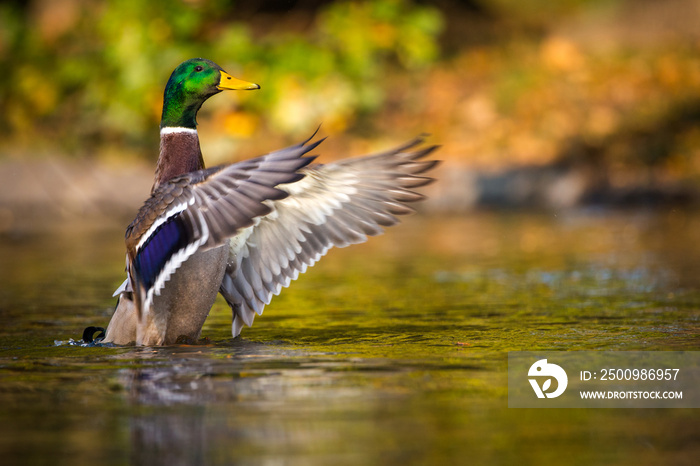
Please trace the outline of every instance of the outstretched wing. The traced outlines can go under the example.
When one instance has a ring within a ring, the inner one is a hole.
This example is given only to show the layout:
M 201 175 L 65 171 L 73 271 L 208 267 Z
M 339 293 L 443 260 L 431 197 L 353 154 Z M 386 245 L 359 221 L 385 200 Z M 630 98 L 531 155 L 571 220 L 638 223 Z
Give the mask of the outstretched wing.
M 298 182 L 278 187 L 289 194 L 286 198 L 267 203 L 273 208 L 266 216 L 256 219 L 253 225 L 240 231 L 230 242 L 231 249 L 229 263 L 220 291 L 232 308 L 234 316 L 232 330 L 234 338 L 239 334 L 244 323 L 251 326 L 256 312 L 259 316 L 271 299 L 323 256 L 333 246 L 342 247 L 366 241 L 368 236 L 381 234 L 384 228 L 398 223 L 397 216 L 414 212 L 406 203 L 422 200 L 424 196 L 409 190 L 430 183 L 433 179 L 421 175 L 435 166 L 438 161 L 422 159 L 434 150 L 436 146 L 417 149 L 421 138 L 388 152 L 372 156 L 345 160 L 331 164 L 310 166 L 302 170 L 306 178 Z
M 241 229 L 252 225 L 255 218 L 269 214 L 272 208 L 264 202 L 268 200 L 279 201 L 289 194 L 275 186 L 282 184 L 297 182 L 305 176 L 298 170 L 310 163 L 314 157 L 304 155 L 318 145 L 319 141 L 307 146 L 302 144 L 236 164 L 205 169 L 180 176 L 160 185 L 140 210 L 135 220 L 127 229 L 126 236 L 128 273 L 138 312 L 147 312 L 154 296 L 159 294 L 165 283 L 181 264 L 199 249 L 206 250 L 219 246 Z

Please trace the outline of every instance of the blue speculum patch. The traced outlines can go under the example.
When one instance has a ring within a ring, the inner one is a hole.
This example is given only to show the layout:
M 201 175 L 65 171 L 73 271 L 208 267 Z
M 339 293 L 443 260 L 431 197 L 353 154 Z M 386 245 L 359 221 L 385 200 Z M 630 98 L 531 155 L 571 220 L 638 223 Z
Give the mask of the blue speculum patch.
M 185 248 L 188 244 L 184 226 L 178 215 L 172 217 L 162 224 L 149 238 L 137 254 L 134 261 L 134 268 L 146 290 L 150 289 L 154 284 L 158 275 L 161 273 L 168 260 L 178 251 Z

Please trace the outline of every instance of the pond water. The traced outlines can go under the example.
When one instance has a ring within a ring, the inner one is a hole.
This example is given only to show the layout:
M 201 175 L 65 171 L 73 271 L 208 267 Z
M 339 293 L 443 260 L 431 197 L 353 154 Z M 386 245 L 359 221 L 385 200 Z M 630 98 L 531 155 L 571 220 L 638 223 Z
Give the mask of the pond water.
M 0 236 L 0 456 L 3 464 L 290 464 L 294 465 L 361 464 L 696 464 L 700 453 L 700 414 L 694 409 L 604 409 L 532 410 L 507 408 L 507 352 L 517 350 L 700 350 L 700 214 L 671 209 L 657 212 L 480 213 L 458 218 L 416 216 L 367 244 L 333 251 L 274 301 L 238 339 L 230 339 L 230 313 L 222 300 L 217 302 L 204 328 L 202 345 L 155 348 L 70 346 L 88 324 L 106 326 L 114 303 L 110 293 L 123 281 L 123 228 L 110 226 Z

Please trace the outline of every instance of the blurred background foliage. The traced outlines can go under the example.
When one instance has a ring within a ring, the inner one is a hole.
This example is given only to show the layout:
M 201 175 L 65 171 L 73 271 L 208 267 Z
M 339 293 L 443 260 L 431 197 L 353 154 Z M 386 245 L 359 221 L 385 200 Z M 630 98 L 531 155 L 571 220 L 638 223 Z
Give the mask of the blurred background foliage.
M 439 58 L 438 35 L 443 27 L 443 17 L 436 8 L 412 4 L 404 0 L 382 0 L 375 2 L 328 2 L 285 18 L 288 7 L 265 14 L 265 24 L 254 24 L 238 18 L 238 2 L 215 0 L 199 1 L 145 2 L 138 0 L 48 0 L 0 5 L 0 59 L 3 69 L 1 85 L 3 107 L 12 111 L 2 112 L 2 125 L 9 139 L 28 144 L 44 137 L 73 153 L 92 151 L 106 143 L 137 148 L 151 147 L 160 116 L 163 86 L 173 68 L 183 60 L 197 55 L 213 59 L 232 73 L 262 84 L 264 91 L 251 96 L 239 92 L 240 103 L 234 111 L 231 99 L 214 99 L 206 105 L 210 111 L 218 112 L 225 132 L 237 137 L 250 137 L 264 124 L 288 136 L 303 137 L 322 122 L 329 131 L 344 130 L 360 116 L 376 112 L 384 104 L 387 84 L 383 79 L 390 66 L 413 71 L 424 70 Z M 249 9 L 241 15 L 252 16 Z
M 441 155 L 451 163 L 489 171 L 512 167 L 578 164 L 606 172 L 606 184 L 623 185 L 652 179 L 656 183 L 697 183 L 700 175 L 700 6 L 698 0 L 525 0 L 443 0 L 435 2 L 403 0 L 246 2 L 223 0 L 156 1 L 122 0 L 32 0 L 0 4 L 0 123 L 2 139 L 0 155 L 13 156 L 40 153 L 80 156 L 134 155 L 154 159 L 164 84 L 175 65 L 195 55 L 210 58 L 238 77 L 261 84 L 262 91 L 231 93 L 208 102 L 200 118 L 204 151 L 211 163 L 232 159 L 236 150 L 261 151 L 308 136 L 320 123 L 329 139 L 330 152 L 339 155 L 376 148 L 425 131 L 444 146 Z

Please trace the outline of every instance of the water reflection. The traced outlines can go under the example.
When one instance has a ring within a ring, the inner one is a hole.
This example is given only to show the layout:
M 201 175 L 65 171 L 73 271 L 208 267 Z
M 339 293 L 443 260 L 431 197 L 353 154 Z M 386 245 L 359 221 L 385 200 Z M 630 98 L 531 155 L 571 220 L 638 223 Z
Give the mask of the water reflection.
M 230 311 L 219 301 L 204 327 L 207 344 L 161 348 L 129 348 L 54 346 L 52 342 L 79 338 L 86 325 L 106 325 L 114 305 L 110 292 L 123 280 L 123 239 L 120 231 L 100 230 L 0 238 L 0 372 L 0 452 L 9 463 L 40 462 L 60 451 L 73 463 L 94 460 L 96 451 L 108 452 L 103 463 L 168 464 L 296 463 L 425 464 L 460 463 L 467 457 L 479 462 L 542 464 L 555 452 L 600 463 L 603 458 L 643 464 L 650 452 L 639 448 L 638 439 L 681 462 L 689 452 L 696 452 L 700 423 L 692 412 L 677 410 L 638 412 L 620 410 L 531 413 L 505 409 L 507 352 L 520 349 L 697 350 L 700 313 L 700 215 L 669 213 L 606 214 L 590 212 L 564 215 L 479 214 L 468 218 L 413 217 L 402 227 L 357 248 L 334 251 L 273 302 L 240 339 L 230 340 Z M 601 446 L 591 457 L 590 444 Z
M 211 403 L 233 403 L 241 401 L 250 401 L 256 403 L 307 398 L 310 394 L 309 387 L 331 384 L 334 371 L 343 370 L 344 363 L 333 359 L 315 359 L 324 356 L 242 340 L 237 340 L 226 344 L 152 349 L 131 352 L 120 356 L 139 366 L 135 369 L 123 369 L 119 371 L 119 381 L 125 388 L 131 403 L 139 405 L 168 406 L 183 404 L 200 405 Z M 348 390 L 334 390 L 333 397 L 348 395 Z M 312 391 L 315 399 L 322 396 L 322 392 Z
M 398 367 L 387 360 L 337 359 L 335 355 L 315 354 L 246 341 L 237 341 L 204 348 L 166 348 L 155 350 L 139 350 L 119 356 L 138 363 L 139 369 L 119 369 L 118 380 L 135 413 L 129 418 L 129 430 L 131 434 L 131 461 L 136 464 L 195 464 L 228 463 L 238 460 L 240 448 L 258 450 L 271 446 L 274 451 L 284 445 L 293 449 L 308 449 L 319 441 L 332 442 L 327 448 L 337 448 L 342 437 L 311 425 L 337 422 L 334 418 L 380 409 L 383 397 L 394 402 L 407 396 L 388 386 L 381 388 L 382 380 L 393 378 L 399 372 L 406 374 L 416 371 L 416 367 Z M 348 373 L 355 374 L 349 381 Z

